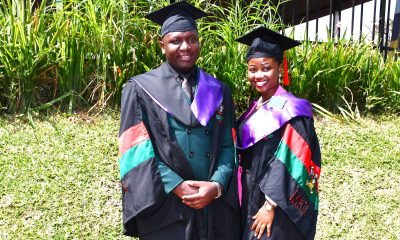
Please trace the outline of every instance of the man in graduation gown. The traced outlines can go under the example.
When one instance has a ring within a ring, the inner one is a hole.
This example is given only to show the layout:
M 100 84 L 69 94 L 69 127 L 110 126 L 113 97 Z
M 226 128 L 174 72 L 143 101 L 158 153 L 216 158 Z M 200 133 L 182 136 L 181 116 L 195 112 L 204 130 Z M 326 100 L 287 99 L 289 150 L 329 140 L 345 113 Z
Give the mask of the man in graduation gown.
M 121 124 L 119 134 L 120 150 L 120 175 L 122 186 L 123 216 L 124 235 L 137 236 L 142 240 L 164 239 L 185 240 L 206 240 L 239 239 L 240 233 L 236 185 L 234 148 L 232 136 L 232 128 L 234 124 L 234 112 L 230 89 L 195 65 L 200 50 L 195 19 L 205 16 L 205 13 L 186 2 L 178 2 L 147 15 L 148 19 L 162 25 L 160 46 L 168 61 L 157 68 L 132 78 L 125 84 L 122 95 Z

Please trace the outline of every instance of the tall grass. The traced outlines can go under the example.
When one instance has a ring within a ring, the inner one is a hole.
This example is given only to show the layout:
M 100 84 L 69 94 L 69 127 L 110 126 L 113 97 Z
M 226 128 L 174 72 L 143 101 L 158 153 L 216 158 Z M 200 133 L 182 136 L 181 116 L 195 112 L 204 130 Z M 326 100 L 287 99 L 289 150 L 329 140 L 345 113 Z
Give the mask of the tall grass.
M 32 12 L 32 4 L 28 0 L 26 5 L 17 0 L 0 0 L 0 31 L 1 35 L 0 46 L 0 96 L 1 109 L 5 109 L 10 112 L 24 112 L 56 99 L 64 99 L 60 106 L 72 112 L 78 106 L 86 105 L 104 107 L 106 103 L 114 104 L 119 102 L 119 95 L 123 83 L 130 76 L 151 68 L 150 62 L 154 62 L 154 58 L 148 57 L 159 55 L 153 46 L 145 49 L 143 40 L 148 36 L 148 22 L 143 20 L 143 13 L 148 12 L 149 6 L 148 1 L 142 0 L 137 1 L 119 0 L 110 1 L 106 0 L 64 0 L 62 4 L 54 2 L 48 5 L 43 1 L 40 7 Z
M 0 7 L 0 22 L 1 26 L 0 30 L 1 36 L 0 43 L 0 80 L 1 98 L 2 108 L 6 108 L 12 111 L 20 111 L 22 108 L 31 106 L 35 99 L 40 101 L 42 95 L 40 93 L 46 89 L 39 89 L 37 83 L 45 80 L 42 78 L 52 67 L 52 49 L 48 48 L 49 35 L 42 17 L 44 9 L 43 3 L 34 14 L 31 10 L 31 3 L 27 0 L 26 5 L 20 1 L 2 0 Z
M 115 105 L 119 103 L 122 86 L 130 77 L 155 67 L 165 60 L 158 46 L 158 27 L 144 18 L 145 14 L 168 4 L 168 0 L 159 1 L 153 0 L 73 0 L 55 1 L 46 5 L 46 0 L 34 11 L 30 1 L 8 0 L 0 0 L 0 111 L 13 112 L 21 112 L 57 107 L 71 112 L 82 106 L 90 107 L 90 110 L 100 110 L 107 105 Z M 292 83 L 290 90 L 329 110 L 337 110 L 341 107 L 359 108 L 363 112 L 400 111 L 399 62 L 391 58 L 385 62 L 376 49 L 367 44 L 354 44 L 343 41 L 336 43 L 331 39 L 328 43 L 316 44 L 306 42 L 300 47 L 288 53 Z M 279 14 L 279 5 L 266 4 L 261 0 L 251 1 L 229 0 L 223 7 L 210 0 L 190 1 L 212 15 L 199 21 L 199 28 L 202 51 L 198 64 L 212 74 L 232 87 L 234 96 L 240 112 L 255 95 L 246 80 L 245 46 L 233 41 L 249 30 L 261 24 L 276 30 L 283 28 Z
M 208 20 L 201 25 L 202 56 L 199 61 L 200 65 L 210 72 L 214 74 L 222 81 L 231 86 L 235 96 L 235 102 L 240 110 L 244 109 L 248 104 L 249 100 L 254 97 L 254 93 L 251 89 L 246 77 L 247 73 L 247 64 L 245 58 L 246 46 L 235 41 L 238 38 L 247 32 L 261 25 L 266 26 L 272 29 L 278 29 L 281 25 L 280 17 L 278 13 L 279 5 L 265 4 L 265 1 L 260 0 L 256 0 L 247 4 L 246 1 L 228 1 L 224 7 L 211 3 L 211 1 L 206 1 L 207 11 L 213 14 Z
M 400 97 L 398 91 L 400 88 L 400 61 L 393 58 L 388 58 L 386 62 L 376 47 L 367 43 L 354 43 L 343 40 L 336 42 L 331 39 L 326 43 L 316 43 L 306 42 L 295 51 L 289 51 L 289 59 L 291 59 L 291 71 L 292 83 L 290 90 L 301 96 L 309 99 L 313 102 L 325 107 L 333 111 L 338 111 L 344 107 L 350 110 L 360 109 L 363 112 L 379 112 L 386 110 L 393 112 L 399 112 Z

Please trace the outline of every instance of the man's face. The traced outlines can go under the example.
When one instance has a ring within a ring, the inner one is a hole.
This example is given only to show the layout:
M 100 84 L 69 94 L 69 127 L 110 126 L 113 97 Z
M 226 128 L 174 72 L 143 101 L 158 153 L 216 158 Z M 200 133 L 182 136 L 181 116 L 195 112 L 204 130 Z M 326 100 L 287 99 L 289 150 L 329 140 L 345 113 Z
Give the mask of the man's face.
M 184 32 L 171 32 L 166 34 L 159 43 L 163 53 L 164 53 L 169 64 L 176 70 L 185 72 L 191 70 L 199 57 L 200 49 L 197 31 L 186 31 Z

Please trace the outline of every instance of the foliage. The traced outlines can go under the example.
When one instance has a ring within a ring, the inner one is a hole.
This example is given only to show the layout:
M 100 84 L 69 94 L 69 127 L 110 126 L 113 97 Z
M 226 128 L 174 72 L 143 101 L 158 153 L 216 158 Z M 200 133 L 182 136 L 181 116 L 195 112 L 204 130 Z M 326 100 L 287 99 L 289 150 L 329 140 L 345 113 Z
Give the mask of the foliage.
M 30 106 L 33 101 L 42 97 L 40 93 L 51 94 L 44 89 L 37 89 L 37 83 L 45 80 L 40 77 L 52 69 L 52 64 L 55 60 L 53 50 L 46 47 L 49 41 L 54 40 L 49 36 L 53 31 L 46 28 L 44 21 L 39 16 L 43 15 L 43 3 L 34 15 L 31 11 L 30 1 L 27 6 L 20 1 L 2 0 L 0 3 L 0 31 L 1 35 L 0 44 L 0 99 L 1 107 L 9 109 L 18 112 L 23 105 Z
M 149 22 L 143 20 L 142 14 L 149 9 L 144 0 L 140 1 L 116 0 L 112 1 L 98 0 L 89 0 L 83 1 L 73 0 L 55 1 L 47 6 L 45 1 L 36 9 L 31 5 L 31 1 L 27 1 L 26 5 L 16 0 L 0 0 L 0 31 L 3 36 L 0 40 L 0 100 L 1 108 L 13 112 L 24 112 L 69 93 L 68 101 L 63 101 L 63 106 L 67 106 L 70 112 L 78 106 L 89 104 L 102 107 L 112 98 L 111 104 L 119 102 L 119 97 L 123 83 L 132 75 L 149 69 L 155 59 L 148 56 L 157 56 L 155 46 L 148 43 L 154 37 L 149 34 Z M 149 47 L 143 47 L 144 43 Z
M 131 77 L 144 72 L 159 65 L 164 59 L 158 45 L 158 26 L 143 18 L 145 14 L 168 4 L 168 0 L 159 1 L 151 0 L 66 0 L 42 1 L 39 6 L 32 1 L 0 0 L 0 112 L 24 112 L 52 107 L 58 107 L 71 112 L 83 106 L 98 110 L 103 109 L 107 104 L 111 106 L 118 105 L 123 84 Z M 305 41 L 302 46 L 288 52 L 292 85 L 289 90 L 331 111 L 344 112 L 340 109 L 363 112 L 400 112 L 400 61 L 391 57 L 385 62 L 377 49 L 370 45 L 347 42 L 343 40 L 336 42 L 331 39 L 326 43 L 317 44 Z M 263 25 L 276 30 L 283 29 L 279 15 L 280 1 L 277 5 L 265 4 L 263 0 L 248 1 L 230 0 L 223 7 L 213 0 L 191 1 L 211 15 L 207 18 L 199 21 L 199 28 L 202 51 L 201 57 L 198 62 L 200 66 L 232 87 L 239 113 L 243 111 L 251 99 L 256 97 L 246 80 L 245 46 L 237 43 L 235 39 L 256 26 Z M 353 103 L 349 107 L 346 103 Z
M 292 63 L 291 70 L 292 83 L 290 90 L 299 95 L 330 110 L 343 113 L 343 108 L 351 111 L 374 112 L 381 112 L 384 110 L 395 112 L 400 112 L 400 95 L 397 93 L 400 88 L 400 59 L 389 58 L 385 61 L 377 49 L 372 45 L 365 43 L 354 43 L 343 40 L 336 42 L 331 40 L 326 43 L 316 43 L 306 42 L 295 51 L 291 50 L 288 55 Z
M 0 239 L 129 239 L 122 236 L 121 193 L 119 181 L 117 138 L 118 130 L 118 113 L 109 113 L 91 117 L 84 115 L 53 115 L 49 117 L 32 116 L 31 120 L 24 116 L 7 115 L 0 118 Z M 400 199 L 396 196 L 400 196 L 400 164 L 398 157 L 400 153 L 400 118 L 394 117 L 366 118 L 359 119 L 358 125 L 334 121 L 324 117 L 317 117 L 315 121 L 322 152 L 322 174 L 320 180 L 320 209 L 316 239 L 326 240 L 335 239 L 398 239 L 400 235 Z
M 235 41 L 235 40 L 249 31 L 261 25 L 267 26 L 272 29 L 279 29 L 281 20 L 278 13 L 280 5 L 265 4 L 265 1 L 260 0 L 252 1 L 248 4 L 244 1 L 228 1 L 224 7 L 211 3 L 212 1 L 208 0 L 206 6 L 210 6 L 206 10 L 213 13 L 208 22 L 203 22 L 200 26 L 202 49 L 202 57 L 198 60 L 199 64 L 209 72 L 214 74 L 217 78 L 231 86 L 236 104 L 240 111 L 245 109 L 251 99 L 255 97 L 255 92 L 252 91 L 246 77 L 247 71 L 247 64 L 245 58 L 245 52 L 248 47 Z

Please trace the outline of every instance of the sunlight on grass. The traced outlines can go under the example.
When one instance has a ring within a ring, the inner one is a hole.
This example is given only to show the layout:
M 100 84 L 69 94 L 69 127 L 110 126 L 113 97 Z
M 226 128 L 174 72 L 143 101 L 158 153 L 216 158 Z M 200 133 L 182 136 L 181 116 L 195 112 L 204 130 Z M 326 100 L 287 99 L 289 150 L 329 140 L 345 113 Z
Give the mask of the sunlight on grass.
M 117 113 L 108 113 L 93 118 L 82 115 L 57 115 L 50 117 L 33 118 L 34 129 L 24 117 L 8 116 L 0 117 L 0 206 L 0 239 L 129 239 L 122 236 L 120 188 L 118 174 L 117 137 L 119 121 Z M 316 127 L 322 148 L 323 168 L 320 184 L 320 212 L 316 239 L 400 239 L 400 190 L 400 119 L 396 117 L 363 118 L 356 124 L 341 123 L 321 117 L 316 118 Z
M 42 238 L 64 238 L 93 239 L 97 236 L 104 238 L 117 238 L 121 231 L 121 218 L 118 173 L 117 148 L 117 136 L 118 122 L 115 117 L 104 115 L 96 119 L 86 122 L 80 118 L 60 116 L 34 120 L 35 129 L 22 119 L 18 118 L 1 119 L 0 142 L 0 152 L 2 164 L 1 172 L 0 223 L 0 236 L 4 235 L 11 239 L 18 239 L 22 236 L 33 239 Z
M 399 196 L 400 174 L 400 119 L 396 118 L 370 119 L 361 119 L 359 124 L 350 124 L 333 122 L 326 119 L 317 119 L 316 125 L 320 140 L 323 159 L 323 170 L 320 185 L 321 193 L 320 212 L 316 239 L 400 239 L 400 199 L 394 196 Z

